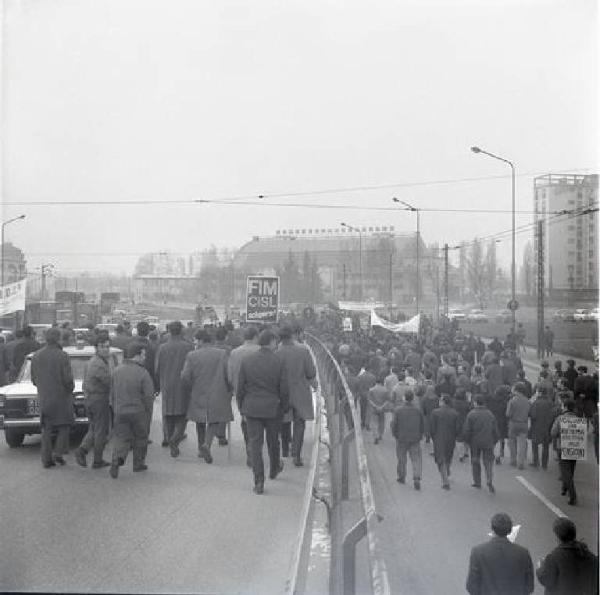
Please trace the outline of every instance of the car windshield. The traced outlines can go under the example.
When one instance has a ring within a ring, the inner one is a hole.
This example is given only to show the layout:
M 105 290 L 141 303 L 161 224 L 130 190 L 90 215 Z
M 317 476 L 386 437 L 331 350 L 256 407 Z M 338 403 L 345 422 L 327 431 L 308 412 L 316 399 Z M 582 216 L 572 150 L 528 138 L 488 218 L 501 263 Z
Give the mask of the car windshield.
M 82 381 L 84 376 L 85 367 L 91 358 L 91 354 L 90 356 L 83 356 L 71 357 L 70 360 L 74 381 Z M 31 359 L 27 358 L 23 366 L 17 379 L 17 382 L 31 382 Z M 113 353 L 111 356 L 111 367 L 116 367 L 121 360 Z

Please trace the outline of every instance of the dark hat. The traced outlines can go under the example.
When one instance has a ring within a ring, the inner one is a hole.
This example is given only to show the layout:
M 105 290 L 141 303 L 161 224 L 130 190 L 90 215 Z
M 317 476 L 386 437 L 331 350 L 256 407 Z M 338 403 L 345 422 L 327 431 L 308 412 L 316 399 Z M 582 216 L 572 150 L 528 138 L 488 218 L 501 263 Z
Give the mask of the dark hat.
M 541 363 L 541 367 L 545 367 L 545 368 L 549 367 L 549 365 L 548 361 L 544 360 Z
M 526 393 L 526 388 L 524 383 L 520 382 L 516 382 L 513 387 L 514 390 L 519 393 L 524 394 Z

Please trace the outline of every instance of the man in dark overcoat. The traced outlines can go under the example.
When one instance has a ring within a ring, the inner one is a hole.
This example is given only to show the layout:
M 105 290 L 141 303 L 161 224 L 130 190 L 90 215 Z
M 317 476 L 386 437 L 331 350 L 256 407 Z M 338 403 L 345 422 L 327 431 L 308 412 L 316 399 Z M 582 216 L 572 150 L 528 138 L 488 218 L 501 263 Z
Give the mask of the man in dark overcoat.
M 207 331 L 203 329 L 196 332 L 195 337 L 198 347 L 195 351 L 191 351 L 187 354 L 181 376 L 184 392 L 190 394 L 189 403 L 187 413 L 187 419 L 196 423 L 198 443 L 198 456 L 205 459 L 206 463 L 212 463 L 212 456 L 210 451 L 213 439 L 219 432 L 219 425 L 234 420 L 231 406 L 232 390 L 227 375 L 227 367 L 228 355 L 227 351 L 212 345 L 212 335 Z
M 261 332 L 258 339 L 259 350 L 249 354 L 241 361 L 236 396 L 240 413 L 246 417 L 254 479 L 254 493 L 264 494 L 264 465 L 262 451 L 265 431 L 270 463 L 270 478 L 274 479 L 283 469 L 280 454 L 278 434 L 282 416 L 289 408 L 289 397 L 286 373 L 282 362 L 275 353 L 277 338 L 273 332 L 267 329 Z
M 534 403 L 530 407 L 529 415 L 531 419 L 531 436 L 533 459 L 531 465 L 537 468 L 539 465 L 539 446 L 542 445 L 542 456 L 541 465 L 544 470 L 547 469 L 549 454 L 549 446 L 551 442 L 551 428 L 557 413 L 556 407 L 548 397 L 546 389 L 538 389 L 538 396 Z
M 598 595 L 598 557 L 591 552 L 583 542 L 576 540 L 576 527 L 572 520 L 565 517 L 558 517 L 553 524 L 553 530 L 558 540 L 558 546 L 539 562 L 536 572 L 538 579 L 545 588 L 546 595 Z
M 517 544 L 511 543 L 507 537 L 512 530 L 512 521 L 506 513 L 496 513 L 491 520 L 491 527 L 494 535 L 488 542 L 475 547 L 471 550 L 466 588 L 470 595 L 528 595 L 534 591 L 534 577 L 531 557 L 527 549 Z
M 59 344 L 61 333 L 59 329 L 51 328 L 46 332 L 46 346 L 35 353 L 32 358 L 31 371 L 32 382 L 37 388 L 40 406 L 41 425 L 42 429 L 41 438 L 41 457 L 44 468 L 52 467 L 57 463 L 65 465 L 63 455 L 68 452 L 69 442 L 69 431 L 74 421 L 73 398 L 74 383 L 70 359 Z M 53 449 L 52 438 L 56 431 L 56 441 Z
M 185 394 L 182 388 L 181 374 L 187 354 L 193 350 L 193 345 L 183 339 L 182 332 L 183 327 L 181 321 L 175 321 L 169 324 L 170 339 L 159 347 L 156 357 L 156 367 L 155 382 L 162 395 L 162 410 L 165 421 L 171 456 L 175 457 L 179 456 L 179 445 L 183 438 L 187 421 L 186 416 L 189 403 L 189 393 Z
M 498 438 L 498 431 L 495 417 L 485 405 L 485 397 L 479 394 L 475 398 L 475 408 L 468 413 L 464 423 L 462 435 L 465 442 L 470 445 L 473 482 L 472 487 L 481 488 L 481 460 L 482 458 L 488 487 L 491 493 L 495 492 L 493 485 L 493 467 L 494 445 Z
M 32 327 L 27 325 L 22 328 L 23 333 L 23 337 L 17 342 L 14 348 L 12 365 L 17 375 L 19 373 L 27 355 L 38 350 L 41 346 L 35 339 L 35 334 Z
M 306 421 L 314 419 L 314 411 L 311 387 L 316 388 L 316 369 L 311 355 L 306 346 L 294 342 L 292 326 L 284 325 L 280 328 L 279 337 L 281 341 L 277 353 L 285 369 L 293 424 L 292 439 L 292 458 L 295 466 L 302 466 L 303 462 L 301 457 Z
M 433 410 L 430 417 L 430 431 L 433 441 L 435 462 L 438 466 L 442 480 L 442 489 L 450 490 L 449 478 L 450 472 L 450 468 L 457 439 L 461 432 L 462 426 L 459 414 L 451 405 L 452 401 L 449 395 L 443 394 L 440 401 L 440 407 Z

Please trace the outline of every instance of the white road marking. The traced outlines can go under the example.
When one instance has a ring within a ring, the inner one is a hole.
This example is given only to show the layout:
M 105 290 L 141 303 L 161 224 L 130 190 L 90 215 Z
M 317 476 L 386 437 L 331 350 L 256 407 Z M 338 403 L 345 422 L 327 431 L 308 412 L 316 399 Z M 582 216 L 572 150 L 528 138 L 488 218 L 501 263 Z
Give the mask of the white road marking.
M 548 508 L 556 515 L 559 517 L 567 517 L 567 515 L 557 507 L 553 504 L 540 492 L 530 483 L 526 479 L 521 476 L 516 476 L 517 481 L 518 481 L 534 495 Z

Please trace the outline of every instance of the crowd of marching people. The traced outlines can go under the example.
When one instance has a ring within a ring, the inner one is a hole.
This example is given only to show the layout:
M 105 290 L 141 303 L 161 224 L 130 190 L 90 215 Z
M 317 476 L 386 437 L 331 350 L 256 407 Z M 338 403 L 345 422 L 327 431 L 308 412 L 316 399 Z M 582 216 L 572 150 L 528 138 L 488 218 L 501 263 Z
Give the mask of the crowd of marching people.
M 561 458 L 560 421 L 570 417 L 585 417 L 592 433 L 596 460 L 598 456 L 598 373 L 590 374 L 586 366 L 577 366 L 575 360 L 556 361 L 552 370 L 546 360 L 542 361 L 539 376 L 531 381 L 527 378 L 520 355 L 520 344 L 509 336 L 504 342 L 495 337 L 487 344 L 472 333 L 465 334 L 449 323 L 442 329 L 428 328 L 429 332 L 419 338 L 382 333 L 360 333 L 353 336 L 331 332 L 325 337 L 328 345 L 337 357 L 360 412 L 362 428 L 373 432 L 375 445 L 383 439 L 388 416 L 391 432 L 397 443 L 397 480 L 405 484 L 408 458 L 411 462 L 414 489 L 420 490 L 422 478 L 422 440 L 433 445 L 432 454 L 439 469 L 442 489 L 450 490 L 449 479 L 454 452 L 458 445 L 458 461 L 471 460 L 473 487 L 482 488 L 482 464 L 488 491 L 494 492 L 493 467 L 503 463 L 507 452 L 510 465 L 522 471 L 527 463 L 533 468 L 547 469 L 551 453 L 559 462 L 563 492 L 572 506 L 577 503 L 574 476 L 576 461 Z
M 61 348 L 67 345 L 90 343 L 96 351 L 84 370 L 83 387 L 89 424 L 87 433 L 75 451 L 76 462 L 83 467 L 88 466 L 87 455 L 93 454 L 92 469 L 109 467 L 110 476 L 116 479 L 131 450 L 134 473 L 147 470 L 146 459 L 154 402 L 160 393 L 162 404 L 162 447 L 168 447 L 172 458 L 180 456 L 179 444 L 185 439 L 188 421 L 195 424 L 198 443 L 198 456 L 212 464 L 211 446 L 216 438 L 220 445 L 227 445 L 226 426 L 234 419 L 231 400 L 236 399 L 246 448 L 246 463 L 253 470 L 255 494 L 264 494 L 265 472 L 262 451 L 266 436 L 270 478 L 274 480 L 283 469 L 282 459 L 291 455 L 294 467 L 303 467 L 302 452 L 306 421 L 314 419 L 312 388 L 316 387 L 316 371 L 311 354 L 304 344 L 302 326 L 289 324 L 249 326 L 235 333 L 230 326 L 185 326 L 179 321 L 172 321 L 161 336 L 146 322 L 138 323 L 134 334 L 122 324 L 118 326 L 116 336 L 110 338 L 106 331 L 91 328 L 88 336 L 75 336 L 68 327 L 46 330 L 43 347 L 32 338 L 31 326 L 22 329 L 11 351 L 8 380 L 12 380 L 27 354 L 32 353 L 31 377 L 38 390 L 42 430 L 41 458 L 44 469 L 66 464 L 64 456 L 69 451 L 69 434 L 73 419 L 73 397 L 74 381 L 68 355 Z M 123 350 L 124 360 L 116 367 L 109 356 L 113 347 Z M 110 439 L 112 443 L 111 461 L 104 460 L 104 452 Z M 0 351 L 0 360 L 8 360 L 6 348 Z M 25 346 L 22 336 L 29 341 Z

